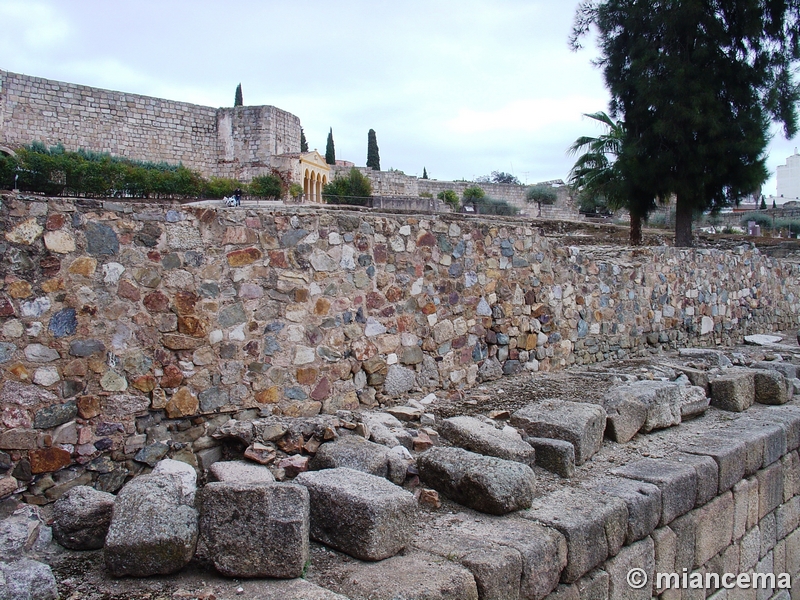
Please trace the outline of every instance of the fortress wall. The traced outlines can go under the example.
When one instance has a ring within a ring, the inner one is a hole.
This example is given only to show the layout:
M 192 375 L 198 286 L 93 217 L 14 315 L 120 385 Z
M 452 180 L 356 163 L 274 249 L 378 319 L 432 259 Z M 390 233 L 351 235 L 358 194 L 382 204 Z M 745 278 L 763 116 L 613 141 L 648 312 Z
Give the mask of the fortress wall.
M 139 95 L 106 90 L 0 71 L 0 145 L 15 147 L 39 141 L 49 146 L 61 143 L 68 150 L 86 149 L 134 159 L 174 164 L 180 162 L 206 176 L 239 177 L 246 181 L 259 174 L 269 172 L 269 159 L 273 154 L 299 151 L 300 123 L 298 117 L 271 106 L 254 106 L 218 109 Z
M 653 248 L 572 247 L 516 220 L 442 215 L 434 220 L 412 216 L 305 208 L 270 210 L 214 209 L 5 197 L 1 206 L 0 368 L 2 372 L 0 448 L 15 463 L 39 457 L 39 474 L 106 458 L 129 470 L 138 451 L 169 439 L 197 462 L 219 453 L 219 442 L 209 436 L 229 415 L 251 410 L 297 417 L 375 405 L 376 401 L 439 389 L 460 389 L 483 378 L 649 354 L 659 348 L 736 342 L 746 334 L 798 327 L 800 268 L 744 246 L 734 251 Z M 57 443 L 64 452 L 43 452 Z M 145 430 L 158 425 L 157 436 Z

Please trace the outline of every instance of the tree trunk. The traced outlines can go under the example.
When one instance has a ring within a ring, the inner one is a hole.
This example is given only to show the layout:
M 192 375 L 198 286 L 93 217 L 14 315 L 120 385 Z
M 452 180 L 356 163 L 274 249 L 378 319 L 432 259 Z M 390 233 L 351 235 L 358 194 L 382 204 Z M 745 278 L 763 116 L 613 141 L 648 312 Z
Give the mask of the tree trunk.
M 632 208 L 630 211 L 630 246 L 642 246 L 642 217 L 637 210 Z
M 676 201 L 676 213 L 675 236 L 674 246 L 679 247 L 693 247 L 692 231 L 693 209 L 693 205 L 691 198 L 679 195 Z

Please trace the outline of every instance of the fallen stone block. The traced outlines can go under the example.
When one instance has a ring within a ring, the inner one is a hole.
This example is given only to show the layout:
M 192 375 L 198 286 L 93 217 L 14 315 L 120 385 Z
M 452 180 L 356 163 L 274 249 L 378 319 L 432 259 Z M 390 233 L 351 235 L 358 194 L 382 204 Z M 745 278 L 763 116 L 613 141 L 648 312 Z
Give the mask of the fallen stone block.
M 367 440 L 362 437 L 354 435 L 345 435 L 335 441 L 322 444 L 317 451 L 316 455 L 309 461 L 309 469 L 314 470 L 331 469 L 343 467 L 352 469 L 380 477 L 386 478 L 390 476 L 390 463 L 393 459 L 390 448 Z M 404 480 L 405 473 L 402 474 Z
M 790 386 L 790 382 L 798 376 L 797 368 L 795 364 L 787 361 L 760 361 L 752 364 L 751 367 L 757 369 L 762 369 L 778 371 L 780 373 L 787 379 L 787 387 Z
M 478 590 L 473 576 L 465 567 L 437 556 L 419 553 L 400 556 L 396 556 L 383 561 L 372 563 L 357 563 L 345 567 L 338 582 L 332 584 L 332 588 L 351 599 L 392 600 L 403 598 L 411 599 L 462 600 L 478 600 Z
M 9 562 L 0 562 L 0 600 L 59 600 L 59 595 L 55 578 L 50 567 L 41 562 L 25 558 Z
M 747 463 L 747 448 L 744 442 L 738 441 L 737 439 L 720 434 L 707 434 L 688 441 L 683 444 L 682 450 L 687 453 L 703 455 L 712 457 L 716 461 L 718 468 L 719 486 L 718 493 L 722 493 L 730 489 L 744 477 Z
M 589 488 L 601 494 L 613 496 L 625 502 L 627 510 L 627 525 L 625 543 L 631 544 L 642 539 L 650 534 L 658 525 L 661 513 L 661 490 L 653 484 L 621 477 L 608 477 L 592 483 Z
M 300 576 L 308 559 L 309 547 L 309 495 L 305 487 L 291 483 L 238 483 L 214 482 L 206 485 L 199 493 L 201 539 L 206 553 L 219 573 L 232 577 L 259 577 L 292 578 Z
M 180 479 L 176 476 L 163 474 L 156 475 L 150 474 L 137 477 L 124 486 L 117 496 L 113 515 L 105 543 L 104 553 L 107 568 L 115 577 L 128 576 L 144 577 L 152 575 L 173 573 L 189 563 L 194 553 L 198 535 L 197 511 L 183 503 L 184 496 Z
M 625 434 L 616 441 L 627 441 L 634 436 L 630 432 L 639 420 L 638 416 L 643 408 L 645 413 L 645 418 L 639 430 L 646 432 L 670 427 L 681 423 L 682 409 L 686 395 L 685 386 L 672 382 L 643 380 L 630 383 L 612 388 L 609 392 L 604 403 L 611 422 L 611 431 L 618 436 Z M 634 420 L 628 416 L 628 410 L 638 417 Z M 698 388 L 696 394 L 705 397 L 704 392 Z M 690 404 L 695 401 L 691 399 L 685 403 Z M 641 408 L 633 409 L 638 404 Z M 623 438 L 630 435 L 627 440 Z
M 643 427 L 647 419 L 647 407 L 636 399 L 625 397 L 621 394 L 605 404 L 607 419 L 605 434 L 608 438 L 619 443 L 625 443 L 631 440 Z
M 102 548 L 110 525 L 115 501 L 114 495 L 100 491 L 88 486 L 76 486 L 68 491 L 54 503 L 52 532 L 54 539 L 61 545 L 67 548 L 75 550 L 93 550 Z
M 706 387 L 694 385 L 689 386 L 681 386 L 681 390 L 683 396 L 680 407 L 682 420 L 689 419 L 703 414 L 707 411 L 710 404 L 710 397 L 708 397 Z
M 400 421 L 395 417 L 387 413 L 378 412 L 376 413 L 366 413 L 362 418 L 370 432 L 370 437 L 373 442 L 391 448 L 401 445 L 411 450 L 413 443 L 413 436 L 405 429 Z
M 697 477 L 697 493 L 695 506 L 702 506 L 718 495 L 719 481 L 719 468 L 715 460 L 710 456 L 698 454 L 681 453 L 677 453 L 670 456 L 672 460 L 692 466 L 695 470 Z
M 754 374 L 752 370 L 741 368 L 731 368 L 712 378 L 710 382 L 711 394 L 711 405 L 724 410 L 735 412 L 741 412 L 748 409 L 755 402 L 755 393 Z
M 568 563 L 561 574 L 561 583 L 573 583 L 589 571 L 619 551 L 625 540 L 627 529 L 627 508 L 625 502 L 612 496 L 603 496 L 583 490 L 564 489 L 536 499 L 528 510 L 521 512 L 520 516 L 557 530 L 566 538 Z
M 41 534 L 43 522 L 36 507 L 30 505 L 26 505 L 0 521 L 0 561 L 12 562 L 33 548 Z
M 164 474 L 173 475 L 180 478 L 183 495 L 183 504 L 194 506 L 194 500 L 197 489 L 197 474 L 194 467 L 184 462 L 170 459 L 163 459 L 157 463 L 153 471 L 154 474 Z
M 606 412 L 600 405 L 557 400 L 547 400 L 540 403 L 528 405 L 512 414 L 510 421 L 513 426 L 524 429 L 529 436 L 564 440 L 569 442 L 574 446 L 576 464 L 580 466 L 600 450 L 606 423 Z
M 247 461 L 239 460 L 235 461 L 223 461 L 217 462 L 211 465 L 208 471 L 208 476 L 209 482 L 244 483 L 271 483 L 275 481 L 273 474 L 267 466 L 252 463 Z
M 459 448 L 447 448 L 435 447 L 418 456 L 418 468 L 420 479 L 435 489 L 463 505 L 485 513 L 500 515 L 530 507 L 535 491 L 535 478 L 533 470 L 529 467 L 520 463 L 473 453 Z
M 697 475 L 695 470 L 692 466 L 665 459 L 642 459 L 611 471 L 612 474 L 654 484 L 662 491 L 662 508 L 659 522 L 659 526 L 667 525 L 677 517 L 694 508 L 697 495 Z
M 689 380 L 692 386 L 701 388 L 707 396 L 709 392 L 709 374 L 707 370 L 694 368 L 683 365 L 668 364 L 667 366 L 674 369 L 678 372 L 684 374 Z
M 338 468 L 299 474 L 294 482 L 308 488 L 310 500 L 310 532 L 313 539 L 362 560 L 380 560 L 393 556 L 405 547 L 415 526 L 417 517 L 416 500 L 412 494 L 380 477 L 347 468 Z
M 557 474 L 562 477 L 566 478 L 573 477 L 575 470 L 575 450 L 573 445 L 566 441 L 546 438 L 530 437 L 525 436 L 524 440 L 536 451 L 536 465 Z
M 732 364 L 724 352 L 718 350 L 702 348 L 681 348 L 678 355 L 682 358 L 694 361 L 702 361 L 713 367 L 730 367 Z
M 756 403 L 771 405 L 782 405 L 787 403 L 789 399 L 787 382 L 785 377 L 779 372 L 775 370 L 754 370 L 754 399 Z
M 453 444 L 475 453 L 491 456 L 522 463 L 532 467 L 535 463 L 535 449 L 520 439 L 511 437 L 489 424 L 472 417 L 461 416 L 446 419 L 441 422 L 438 429 L 439 433 Z

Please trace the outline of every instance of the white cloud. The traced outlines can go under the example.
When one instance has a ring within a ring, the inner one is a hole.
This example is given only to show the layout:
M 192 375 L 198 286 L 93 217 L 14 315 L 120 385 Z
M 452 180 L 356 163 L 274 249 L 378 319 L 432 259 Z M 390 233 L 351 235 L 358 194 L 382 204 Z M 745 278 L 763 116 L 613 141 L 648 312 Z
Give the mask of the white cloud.
M 70 34 L 70 28 L 67 21 L 53 6 L 43 3 L 27 0 L 7 0 L 0 3 L 0 20 L 3 24 L 3 32 L 16 31 L 16 36 L 25 42 L 26 50 L 34 51 L 55 47 L 67 40 Z M 5 32 L 3 37 L 9 38 Z

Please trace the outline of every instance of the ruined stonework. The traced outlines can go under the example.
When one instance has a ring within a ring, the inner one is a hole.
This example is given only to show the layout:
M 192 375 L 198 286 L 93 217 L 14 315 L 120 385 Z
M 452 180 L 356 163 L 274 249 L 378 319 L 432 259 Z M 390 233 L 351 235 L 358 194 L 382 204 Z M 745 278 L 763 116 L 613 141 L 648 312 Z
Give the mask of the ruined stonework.
M 208 177 L 232 177 L 247 181 L 260 174 L 269 173 L 271 156 L 300 150 L 300 121 L 298 117 L 272 106 L 248 106 L 232 108 L 215 108 L 43 79 L 0 70 L 0 145 L 11 149 L 39 141 L 48 146 L 61 144 L 69 151 L 84 149 L 143 161 L 179 163 Z

